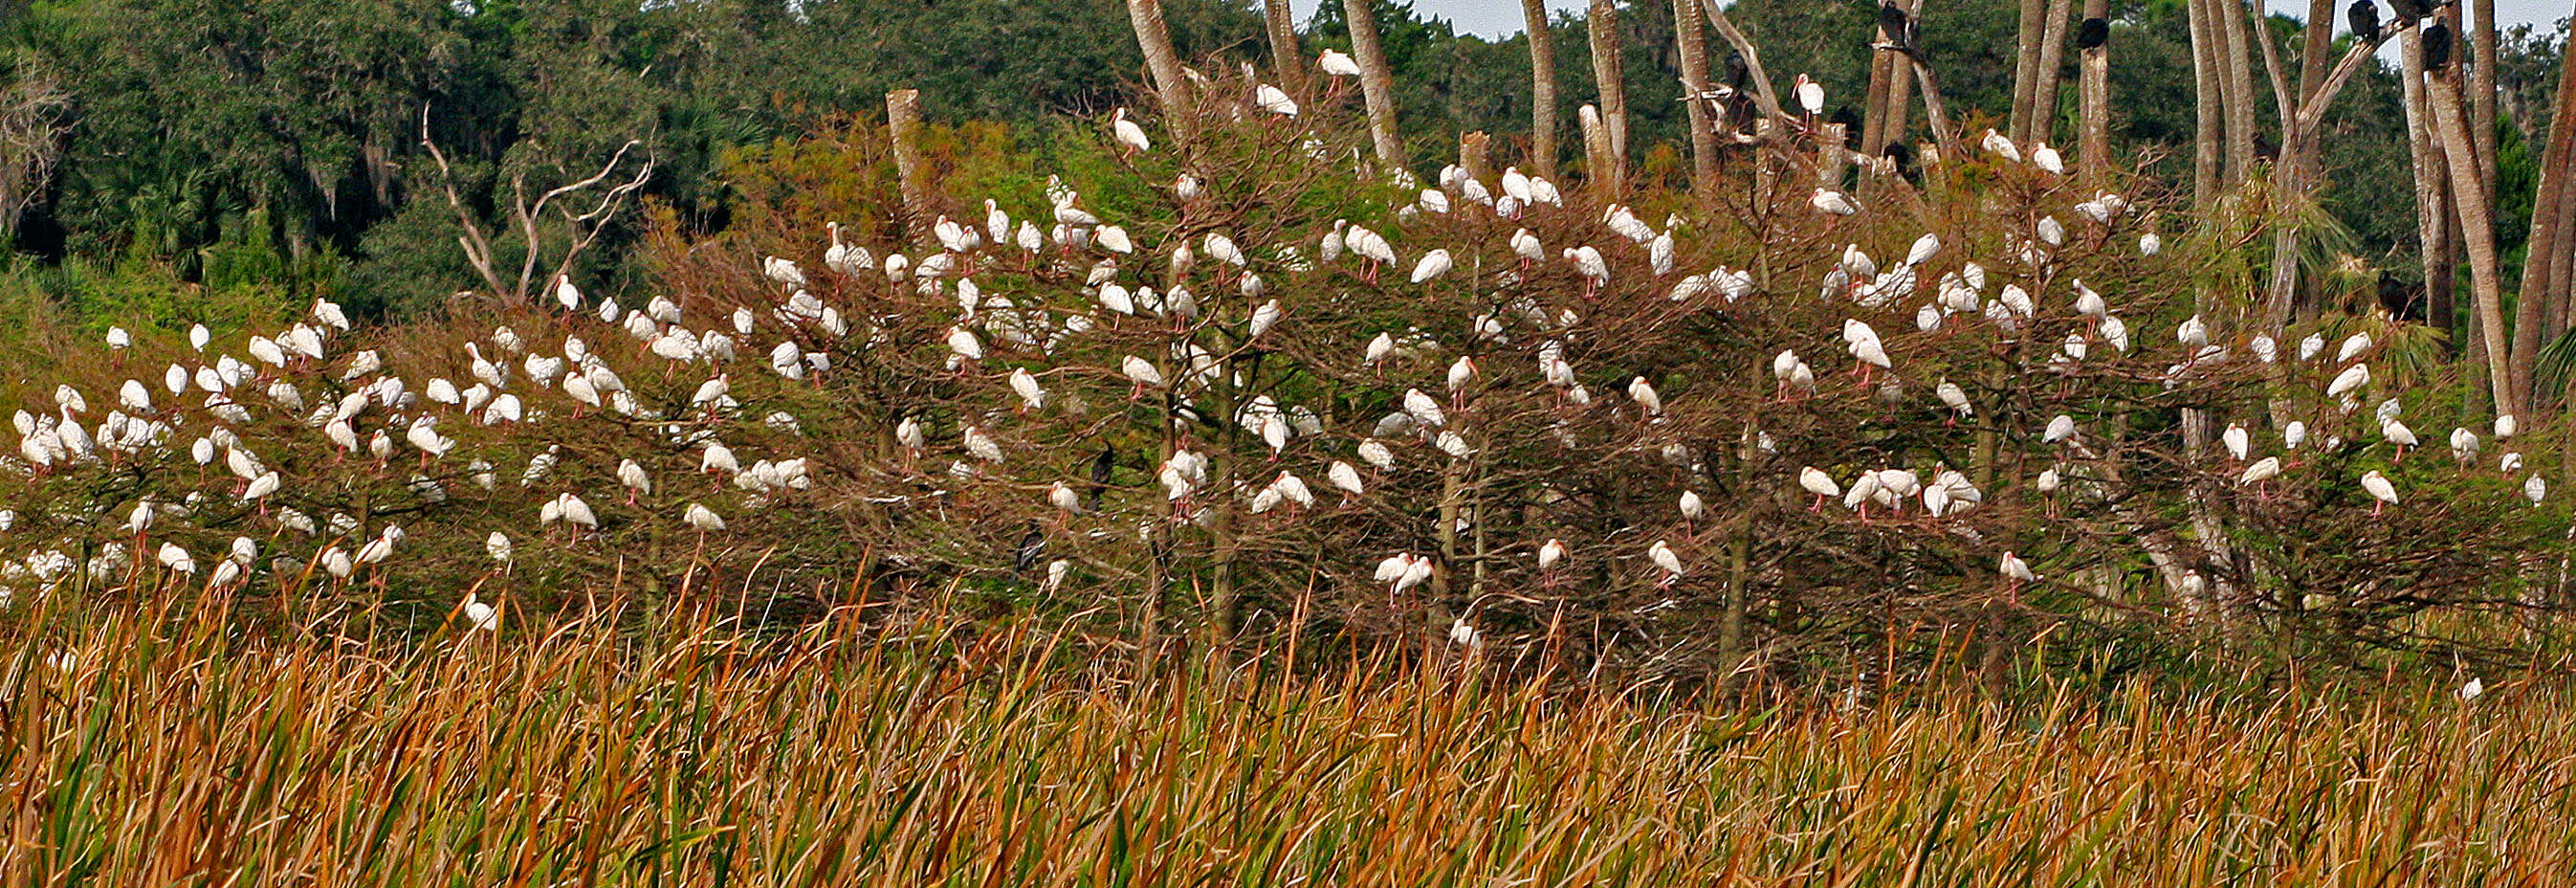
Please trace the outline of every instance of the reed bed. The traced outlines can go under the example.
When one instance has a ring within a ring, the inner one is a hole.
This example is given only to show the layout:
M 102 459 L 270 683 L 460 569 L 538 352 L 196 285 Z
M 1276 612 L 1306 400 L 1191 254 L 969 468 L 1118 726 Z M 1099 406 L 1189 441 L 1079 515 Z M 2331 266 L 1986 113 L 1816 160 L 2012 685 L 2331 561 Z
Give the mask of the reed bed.
M 894 643 L 844 610 L 794 636 L 754 638 L 715 618 L 678 618 L 645 630 L 602 622 L 447 631 L 396 645 L 309 631 L 255 631 L 222 604 L 18 605 L 0 631 L 0 871 L 8 884 L 619 885 L 2552 885 L 2576 871 L 2576 693 L 2539 683 L 2496 682 L 2474 702 L 2431 686 L 2214 699 L 2139 689 L 2000 707 L 1967 690 L 1919 689 L 1774 703 L 1692 702 L 1508 672 L 1445 652 L 1373 664 L 1186 663 L 1138 681 L 1071 667 L 1063 635 L 924 624 Z

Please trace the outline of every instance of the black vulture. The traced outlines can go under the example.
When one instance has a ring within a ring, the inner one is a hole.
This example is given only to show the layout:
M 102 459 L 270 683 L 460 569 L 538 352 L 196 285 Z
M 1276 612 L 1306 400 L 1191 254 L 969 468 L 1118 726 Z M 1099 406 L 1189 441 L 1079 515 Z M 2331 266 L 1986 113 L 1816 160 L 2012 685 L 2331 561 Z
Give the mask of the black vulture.
M 1843 125 L 1847 149 L 1858 147 L 1858 141 L 1863 134 L 1863 120 L 1850 106 L 1844 106 L 1836 109 L 1827 116 L 1827 123 Z
M 2422 0 L 2390 0 L 2393 11 L 2404 20 L 2410 22 L 2416 22 L 2430 15 L 2430 7 Z
M 2377 283 L 2377 300 L 2393 319 L 2410 322 L 2424 322 L 2425 316 L 2419 288 L 2413 287 L 2400 283 L 2386 271 L 2381 271 Z
M 1889 140 L 1883 149 L 1882 155 L 1893 165 L 1898 175 L 1910 182 L 1916 181 L 1918 172 L 1915 163 L 1915 149 L 1904 138 L 1898 137 Z
M 1015 548 L 1013 561 L 1015 571 L 1024 573 L 1031 569 L 1043 554 L 1045 547 L 1045 535 L 1038 521 L 1032 520 L 1027 523 L 1026 531 Z
M 1917 43 L 1916 24 L 1912 17 L 1892 0 L 1884 0 L 1878 12 L 1879 25 L 1888 42 L 1878 45 L 1910 55 L 1914 53 Z
M 2450 30 L 2443 22 L 2435 21 L 2424 28 L 2421 38 L 2424 68 L 2429 71 L 2437 71 L 2445 69 L 2451 61 L 2453 38 Z
M 1103 450 L 1093 459 L 1088 476 L 1091 482 L 1090 495 L 1090 509 L 1098 512 L 1100 500 L 1110 483 L 1117 456 L 1114 446 L 1104 446 Z
M 2347 9 L 2348 23 L 2353 34 L 2359 39 L 2367 43 L 2376 44 L 2380 41 L 2382 35 L 2378 10 L 2373 0 L 2355 0 Z
M 2088 17 L 2081 22 L 2077 37 L 2077 49 L 2087 50 L 2105 46 L 2108 35 L 2108 20 L 2098 17 Z

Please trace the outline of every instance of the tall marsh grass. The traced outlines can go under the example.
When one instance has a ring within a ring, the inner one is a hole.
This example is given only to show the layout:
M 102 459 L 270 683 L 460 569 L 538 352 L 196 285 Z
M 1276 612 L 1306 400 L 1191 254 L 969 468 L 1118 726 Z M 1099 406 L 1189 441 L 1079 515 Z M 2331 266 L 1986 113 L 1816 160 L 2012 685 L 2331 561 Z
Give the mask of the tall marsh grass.
M 846 608 L 794 637 L 755 639 L 711 616 L 683 616 L 644 630 L 605 621 L 541 627 L 503 615 L 499 633 L 454 626 L 430 642 L 399 647 L 315 631 L 243 629 L 264 621 L 218 604 L 69 602 L 22 602 L 0 619 L 0 867 L 6 884 L 649 885 L 2553 885 L 2576 873 L 2576 692 L 2501 682 L 2467 704 L 2436 688 L 2397 688 L 2359 700 L 2303 695 L 2215 700 L 2142 690 L 1999 707 L 1968 691 L 1921 689 L 1862 698 L 1688 703 L 1550 676 L 1523 677 L 1443 651 L 1397 664 L 1341 663 L 1288 670 L 1204 661 L 1140 681 L 1064 667 L 1077 647 L 1039 630 L 969 634 L 960 624 L 907 626 L 900 640 Z

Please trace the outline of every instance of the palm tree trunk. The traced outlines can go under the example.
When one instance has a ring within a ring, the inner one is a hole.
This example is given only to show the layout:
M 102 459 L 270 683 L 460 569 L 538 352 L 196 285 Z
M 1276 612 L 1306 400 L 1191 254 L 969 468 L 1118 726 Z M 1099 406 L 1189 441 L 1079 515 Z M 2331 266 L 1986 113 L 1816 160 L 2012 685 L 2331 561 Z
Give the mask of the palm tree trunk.
M 1884 116 L 1888 107 L 1887 96 L 1893 71 L 1902 66 L 1896 55 L 1888 52 L 1872 51 L 1866 90 L 1863 101 L 1861 152 L 1874 156 L 1882 151 L 1885 138 Z M 1893 38 L 1881 26 L 1874 33 L 1875 42 L 1885 43 Z
M 1672 0 L 1678 55 L 1686 93 L 1696 95 L 1709 88 L 1706 33 L 1697 4 L 1692 0 Z M 1718 146 L 1706 102 L 1694 100 L 1685 102 L 1693 165 L 1693 192 L 1705 200 L 1716 182 Z
M 1274 67 L 1284 87 L 1295 94 L 1304 95 L 1308 85 L 1305 63 L 1298 43 L 1290 0 L 1264 0 L 1266 33 Z
M 1171 40 L 1160 6 L 1161 0 L 1126 0 L 1131 23 L 1149 67 L 1156 93 L 1167 110 L 1166 123 L 1184 142 L 1188 139 L 1187 121 L 1192 119 L 1194 106 L 1182 63 Z
M 2061 68 L 2066 41 L 2066 28 L 2072 0 L 2050 0 L 2047 8 L 2039 61 L 2034 77 L 2028 138 L 2045 142 L 2055 142 L 2054 127 L 2056 122 Z
M 2467 32 L 2471 38 L 2474 66 L 2467 77 L 2470 105 L 2470 128 L 2485 190 L 2492 197 L 2495 193 L 2497 178 L 2496 152 L 2498 35 L 2494 0 L 2474 0 L 2474 10 L 2477 21 L 2474 30 Z
M 1354 59 L 1362 71 L 1361 80 L 1375 155 L 1387 173 L 1404 166 L 1403 148 L 1398 133 L 1392 94 L 1391 70 L 1382 46 L 1370 0 L 1343 0 L 1352 42 Z
M 2035 81 L 2040 59 L 2040 47 L 2045 38 L 2044 27 L 2048 0 L 2019 0 L 2019 19 L 2016 34 L 2015 67 L 2007 134 L 2017 144 L 2029 138 L 2031 108 L 2034 103 Z
M 2107 121 L 2109 100 L 2107 43 L 2080 52 L 2079 69 L 2080 127 L 2078 145 L 2078 160 L 2081 173 L 2092 188 L 2107 187 L 2112 158 L 2108 141 Z M 2085 0 L 2083 15 L 2086 19 L 2107 19 L 2107 0 Z
M 2514 372 L 2518 378 L 2532 379 L 2539 350 L 2563 331 L 2568 321 L 2566 269 L 2569 237 L 2570 175 L 2576 165 L 2576 100 L 2576 41 L 2567 41 L 2557 101 L 2541 163 L 2516 311 Z M 2545 394 L 2534 389 L 2524 403 L 2527 408 L 2539 408 Z
M 1910 97 L 1914 84 L 1914 71 L 1910 60 L 1900 55 L 1882 53 L 1891 63 L 1889 87 L 1885 98 L 1886 106 L 1881 119 L 1882 128 L 1879 143 L 1870 149 L 1872 156 L 1883 156 L 1887 144 L 1904 141 L 1907 137 Z M 1919 20 L 1924 0 L 1899 0 L 1899 5 Z
M 2220 88 L 2216 70 L 2217 54 L 2213 47 L 2217 43 L 2206 8 L 2210 0 L 2185 0 L 2194 75 L 2195 117 L 2193 164 L 2193 207 L 2206 209 L 2215 199 L 2221 178 L 2224 119 L 2220 112 Z
M 1543 0 L 1522 0 L 1532 73 L 1532 137 L 1530 163 L 1537 175 L 1553 179 L 1557 176 L 1557 98 L 1552 32 Z
M 1611 0 L 1592 0 L 1587 19 L 1592 64 L 1612 165 L 1607 171 L 1612 182 L 1624 179 L 1627 154 L 1627 111 L 1621 55 L 1622 43 L 1615 3 Z M 1605 170 L 1593 170 L 1597 178 Z
M 2223 101 L 2226 117 L 2226 155 L 2224 179 L 2229 188 L 2242 184 L 2255 167 L 2255 113 L 2251 67 L 2252 45 L 2243 0 L 2205 0 L 2214 16 L 2213 23 L 2223 41 L 2218 44 Z
M 919 90 L 906 88 L 890 91 L 886 97 L 890 139 L 898 174 L 898 188 L 904 204 L 905 230 L 908 239 L 925 240 L 930 235 L 933 213 L 931 190 L 927 177 L 928 170 L 919 152 L 917 132 L 921 121 Z
M 2491 222 L 2491 206 L 2468 127 L 2467 111 L 2460 93 L 2458 65 L 2453 64 L 2429 73 L 2427 87 L 2435 124 L 2443 144 L 2471 270 L 2474 305 L 2497 415 L 2518 415 L 2528 389 L 2528 379 L 2517 379 L 2510 368 L 2512 356 L 2501 306 L 2501 275 Z

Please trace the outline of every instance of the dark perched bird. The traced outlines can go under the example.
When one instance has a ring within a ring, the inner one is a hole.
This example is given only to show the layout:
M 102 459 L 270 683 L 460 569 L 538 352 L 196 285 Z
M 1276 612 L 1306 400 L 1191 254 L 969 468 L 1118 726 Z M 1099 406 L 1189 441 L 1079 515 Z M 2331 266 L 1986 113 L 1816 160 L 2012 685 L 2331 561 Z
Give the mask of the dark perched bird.
M 1844 134 L 1847 148 L 1856 148 L 1863 129 L 1863 122 L 1858 114 L 1850 107 L 1845 106 L 1836 109 L 1827 116 L 1827 122 L 1844 126 Z
M 2436 21 L 2424 28 L 2421 38 L 2424 68 L 2429 71 L 2445 70 L 2451 60 L 2453 40 L 2450 29 L 2442 22 Z
M 2381 306 L 2395 320 L 2410 322 L 2423 322 L 2425 317 L 2419 288 L 2409 286 L 2398 281 L 2385 270 L 2379 274 L 2376 289 L 2377 298 Z
M 2347 9 L 2347 20 L 2353 34 L 2359 39 L 2367 43 L 2375 44 L 2379 42 L 2382 36 L 2378 9 L 2373 0 L 2355 0 Z
M 2108 23 L 2106 19 L 2091 16 L 2081 22 L 2077 36 L 2077 46 L 2080 51 L 2105 46 L 2108 36 Z
M 1912 145 L 1901 138 L 1890 139 L 1883 149 L 1882 156 L 1887 159 L 1898 175 L 1910 182 L 1919 182 L 1919 171 L 1915 163 L 1915 150 Z
M 2253 137 L 2253 145 L 2257 159 L 2276 162 L 2279 158 L 2279 145 L 2260 133 L 2256 133 Z
M 2411 22 L 2418 21 L 2430 15 L 2430 6 L 2422 0 L 2390 0 L 2392 10 L 2405 21 Z
M 1015 548 L 1014 557 L 1014 567 L 1016 571 L 1025 572 L 1031 569 L 1043 554 L 1045 546 L 1045 536 L 1038 522 L 1033 520 L 1028 523 L 1025 533 Z
M 1091 483 L 1089 508 L 1096 512 L 1099 508 L 1099 500 L 1105 492 L 1111 480 L 1117 454 L 1113 446 L 1104 446 L 1103 450 L 1093 459 L 1089 473 L 1089 479 Z
M 1877 48 L 1890 49 L 1910 55 L 1914 53 L 1917 42 L 1917 33 L 1915 20 L 1892 0 L 1884 0 L 1878 12 L 1879 27 L 1885 36 L 1885 42 L 1873 44 Z

